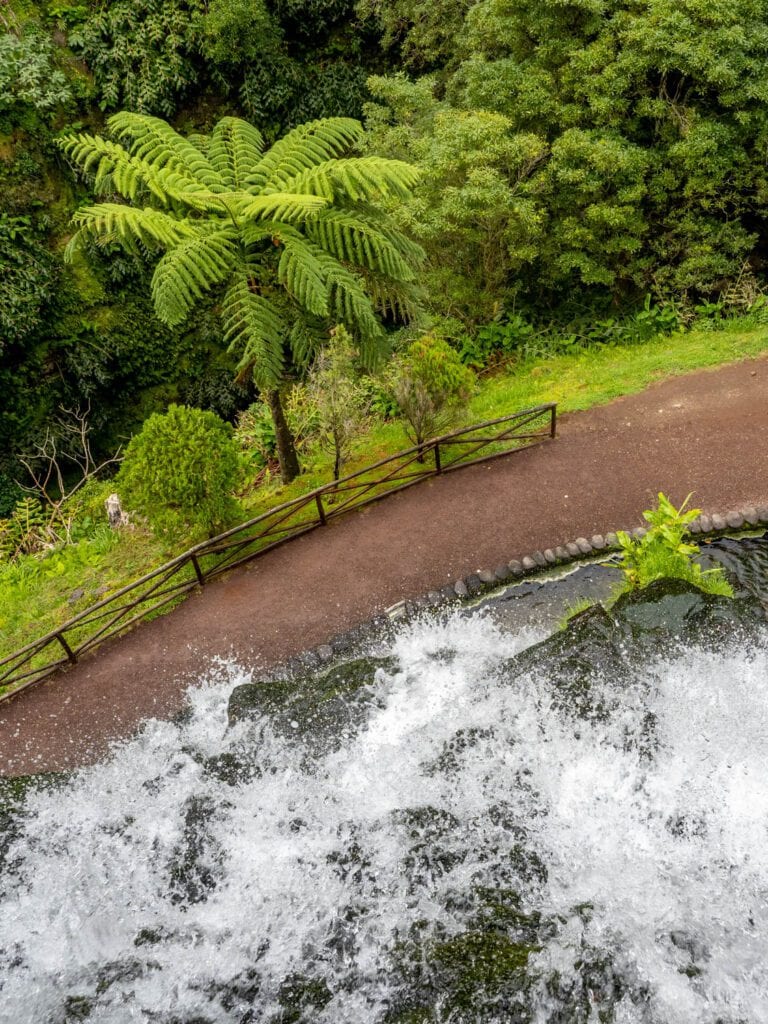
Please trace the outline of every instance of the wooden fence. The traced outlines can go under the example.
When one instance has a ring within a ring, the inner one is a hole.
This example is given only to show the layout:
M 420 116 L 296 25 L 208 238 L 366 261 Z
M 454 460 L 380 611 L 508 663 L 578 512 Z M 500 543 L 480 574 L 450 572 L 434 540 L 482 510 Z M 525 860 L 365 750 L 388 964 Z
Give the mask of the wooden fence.
M 324 525 L 341 515 L 428 478 L 529 447 L 556 433 L 556 404 L 550 403 L 445 434 L 403 451 L 278 506 L 211 539 L 197 545 L 84 610 L 54 630 L 0 660 L 0 701 L 64 668 L 109 639 L 178 602 L 184 595 L 284 542 Z

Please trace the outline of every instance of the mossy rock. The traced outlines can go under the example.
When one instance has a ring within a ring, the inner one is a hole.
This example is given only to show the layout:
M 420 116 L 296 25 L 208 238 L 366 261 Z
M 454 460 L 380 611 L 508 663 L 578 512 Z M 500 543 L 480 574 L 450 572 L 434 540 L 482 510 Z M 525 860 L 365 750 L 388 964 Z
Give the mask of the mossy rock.
M 733 598 L 705 593 L 693 585 L 680 580 L 665 579 L 655 581 L 641 590 L 628 592 L 620 596 L 610 610 L 614 621 L 628 628 L 635 639 L 645 641 L 657 639 L 661 645 L 670 640 L 714 646 L 732 638 L 736 634 L 753 634 L 755 630 L 767 624 L 760 600 L 748 595 Z
M 527 969 L 529 957 L 538 947 L 515 941 L 502 931 L 501 930 L 469 931 L 424 946 L 418 942 L 408 942 L 398 951 L 399 969 L 403 976 L 404 985 L 385 1019 L 386 1024 L 456 1021 L 465 1024 L 488 1024 L 503 1019 L 511 1024 L 527 1024 L 531 1018 L 527 1005 L 530 982 Z
M 296 676 L 286 679 L 264 680 L 239 686 L 234 689 L 230 697 L 228 707 L 228 718 L 230 726 L 242 720 L 275 714 L 303 700 L 313 700 L 316 705 L 335 697 L 352 695 L 362 687 L 372 683 L 378 668 L 391 673 L 397 666 L 397 659 L 390 657 L 370 657 L 354 659 L 307 676 Z
M 555 705 L 571 710 L 578 715 L 601 716 L 609 711 L 594 684 L 608 678 L 617 694 L 636 677 L 638 666 L 657 656 L 667 656 L 677 645 L 690 644 L 716 649 L 736 638 L 753 635 L 767 625 L 759 599 L 748 595 L 732 598 L 707 594 L 692 584 L 676 579 L 656 580 L 643 589 L 624 594 L 607 610 L 601 605 L 594 605 L 573 617 L 565 628 L 542 642 L 527 649 L 506 663 L 502 675 L 511 683 L 525 672 L 543 673 L 552 686 Z

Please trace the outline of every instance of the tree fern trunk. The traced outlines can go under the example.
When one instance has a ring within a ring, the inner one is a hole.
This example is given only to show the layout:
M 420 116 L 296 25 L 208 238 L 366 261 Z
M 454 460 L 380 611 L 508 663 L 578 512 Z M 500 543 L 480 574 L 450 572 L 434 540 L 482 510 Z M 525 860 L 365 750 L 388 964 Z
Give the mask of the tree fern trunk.
M 284 483 L 289 483 L 300 473 L 300 468 L 294 440 L 287 422 L 282 405 L 280 393 L 278 390 L 268 391 L 265 397 L 269 406 L 275 429 L 281 476 Z

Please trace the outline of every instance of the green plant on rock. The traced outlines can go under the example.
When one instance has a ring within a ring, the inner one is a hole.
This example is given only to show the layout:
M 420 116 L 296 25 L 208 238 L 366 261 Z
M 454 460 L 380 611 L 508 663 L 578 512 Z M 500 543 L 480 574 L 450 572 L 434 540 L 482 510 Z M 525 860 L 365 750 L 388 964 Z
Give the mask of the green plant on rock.
M 60 145 L 74 163 L 93 176 L 96 193 L 122 195 L 131 205 L 109 202 L 83 208 L 73 217 L 77 230 L 68 248 L 69 258 L 88 239 L 161 255 L 151 281 L 152 298 L 158 317 L 170 326 L 181 324 L 200 301 L 218 301 L 225 343 L 239 356 L 239 375 L 251 374 L 268 401 L 274 419 L 283 480 L 289 481 L 300 471 L 295 449 L 279 395 L 289 369 L 305 369 L 327 341 L 330 327 L 342 321 L 353 334 L 364 362 L 374 364 L 386 342 L 379 314 L 408 319 L 415 314 L 414 267 L 422 252 L 374 204 L 383 198 L 406 199 L 417 179 L 418 172 L 404 161 L 346 155 L 361 141 L 361 124 L 345 117 L 324 119 L 298 126 L 267 150 L 261 133 L 248 122 L 225 116 L 208 136 L 183 137 L 161 119 L 123 112 L 108 121 L 116 142 L 84 134 L 63 138 Z
M 237 482 L 239 471 L 238 455 L 232 436 L 232 428 L 213 413 L 183 406 L 171 405 L 165 414 L 153 413 L 130 442 L 116 482 L 129 503 L 147 516 L 152 526 L 169 535 L 215 535 L 235 517 L 237 507 L 231 493 Z
M 618 532 L 617 536 L 621 549 L 621 569 L 625 578 L 621 592 L 640 589 L 659 579 L 670 578 L 683 580 L 696 586 L 707 593 L 733 597 L 733 590 L 721 566 L 704 571 L 695 558 L 701 549 L 687 537 L 688 525 L 701 514 L 699 509 L 685 509 L 691 495 L 677 509 L 665 494 L 659 492 L 657 509 L 646 510 L 643 515 L 650 527 L 642 538 L 635 538 L 624 532 Z
M 475 387 L 475 375 L 469 368 L 463 365 L 458 353 L 444 340 L 434 335 L 426 335 L 410 345 L 394 362 L 388 376 L 389 387 L 403 419 L 407 436 L 417 445 L 450 426 L 465 406 Z

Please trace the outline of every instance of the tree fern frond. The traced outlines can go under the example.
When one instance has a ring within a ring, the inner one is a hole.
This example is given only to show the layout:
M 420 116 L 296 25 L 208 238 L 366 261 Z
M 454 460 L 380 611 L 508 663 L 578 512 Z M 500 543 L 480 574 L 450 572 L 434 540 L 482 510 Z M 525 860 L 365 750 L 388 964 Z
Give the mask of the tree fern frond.
M 328 292 L 322 262 L 302 238 L 284 237 L 282 238 L 283 250 L 278 264 L 277 275 L 278 281 L 303 309 L 319 317 L 329 315 Z
M 254 167 L 245 182 L 259 192 L 266 188 L 274 188 L 283 191 L 286 182 L 302 172 L 333 159 L 359 141 L 363 133 L 362 125 L 354 119 L 337 117 L 320 119 L 297 126 L 276 142 Z
M 329 267 L 327 276 L 331 314 L 337 321 L 345 324 L 354 335 L 359 345 L 362 363 L 370 368 L 374 367 L 379 360 L 385 339 L 385 333 L 375 314 L 371 300 L 364 288 L 362 280 L 333 259 L 334 267 Z
M 170 248 L 193 236 L 195 232 L 191 225 L 177 220 L 163 212 L 152 208 L 140 208 L 110 203 L 103 203 L 81 209 L 74 214 L 72 219 L 78 230 L 68 244 L 65 256 L 70 259 L 84 237 L 90 237 L 102 244 L 114 242 L 129 246 L 136 240 L 147 248 Z
M 81 134 L 56 140 L 61 149 L 86 172 L 94 175 L 94 186 L 97 193 L 116 191 L 133 202 L 142 192 L 149 192 L 165 206 L 173 200 L 181 200 L 182 193 L 199 191 L 202 186 L 194 179 L 173 168 L 158 168 L 146 161 L 131 154 L 118 143 L 85 134 Z
M 328 341 L 328 329 L 327 322 L 320 319 L 304 316 L 298 316 L 295 320 L 289 334 L 288 340 L 294 363 L 299 370 L 306 371 L 314 360 L 317 354 Z
M 221 175 L 202 151 L 188 138 L 184 138 L 165 121 L 156 117 L 125 111 L 116 114 L 109 118 L 108 125 L 114 136 L 124 143 L 131 154 L 157 168 L 171 168 L 187 175 L 206 188 L 213 191 L 222 190 L 226 187 Z
M 216 232 L 198 235 L 180 242 L 159 261 L 153 275 L 151 287 L 152 297 L 159 318 L 168 325 L 175 326 L 184 321 L 194 305 L 205 293 L 231 276 L 233 262 L 237 255 L 234 232 L 231 228 Z
M 356 202 L 389 196 L 404 199 L 408 198 L 420 177 L 419 169 L 402 161 L 370 156 L 366 157 L 329 160 L 286 180 L 283 184 L 284 190 L 320 195 L 331 201 L 344 199 Z
M 211 162 L 228 186 L 234 189 L 246 188 L 250 178 L 262 157 L 265 143 L 262 135 L 255 127 L 240 118 L 232 117 L 224 117 L 217 123 L 210 138 L 209 154 Z
M 375 275 L 364 275 L 366 292 L 370 295 L 375 310 L 380 314 L 407 323 L 418 321 L 422 313 L 422 296 L 420 290 L 412 281 L 402 282 L 383 279 Z
M 321 197 L 309 194 L 301 194 L 280 192 L 250 198 L 245 202 L 238 204 L 238 212 L 240 216 L 249 219 L 263 219 L 291 221 L 304 221 L 322 209 L 327 205 L 327 200 Z
M 221 314 L 224 326 L 224 339 L 228 345 L 229 350 L 239 354 L 238 371 L 240 375 L 252 370 L 257 384 L 260 388 L 269 389 L 279 386 L 282 379 L 284 366 L 283 340 L 287 333 L 287 324 L 273 304 L 252 290 L 248 276 L 241 272 L 227 290 L 221 303 Z
M 389 239 L 373 225 L 366 223 L 349 210 L 325 209 L 305 225 L 306 235 L 338 259 L 358 265 L 400 281 L 412 280 L 414 275 L 412 268 Z

